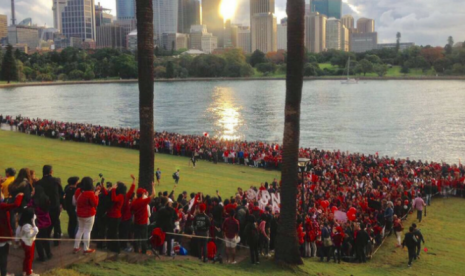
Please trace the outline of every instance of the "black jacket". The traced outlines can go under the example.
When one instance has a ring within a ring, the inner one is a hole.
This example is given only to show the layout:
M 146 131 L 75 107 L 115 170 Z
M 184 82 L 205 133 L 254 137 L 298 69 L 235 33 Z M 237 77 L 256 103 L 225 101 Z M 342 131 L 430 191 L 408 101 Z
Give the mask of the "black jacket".
M 157 219 L 156 223 L 157 227 L 159 227 L 165 232 L 173 232 L 175 227 L 174 223 L 176 218 L 176 213 L 174 209 L 168 206 L 165 206 L 160 209 L 157 213 Z
M 44 190 L 45 194 L 49 197 L 51 203 L 50 208 L 52 209 L 59 208 L 61 203 L 62 203 L 64 193 L 63 190 L 60 179 L 52 177 L 53 176 L 46 176 L 44 177 L 38 181 L 36 185 L 41 186 Z
M 193 224 L 195 231 L 195 232 L 197 235 L 206 236 L 209 230 L 210 226 L 210 219 L 207 215 L 203 213 L 198 213 L 194 218 Z
M 368 234 L 365 230 L 361 230 L 357 232 L 357 235 L 355 241 L 355 245 L 361 247 L 365 247 L 368 243 L 369 239 L 370 239 Z
M 424 238 L 420 230 L 421 229 L 416 229 L 413 233 L 417 240 L 417 244 L 420 245 L 421 245 L 422 241 L 424 244 L 424 241 L 425 243 Z
M 417 245 L 417 241 L 414 235 L 414 233 L 409 233 L 411 232 L 407 233 L 406 232 L 404 240 L 402 244 L 403 248 L 405 246 L 408 248 L 415 248 Z

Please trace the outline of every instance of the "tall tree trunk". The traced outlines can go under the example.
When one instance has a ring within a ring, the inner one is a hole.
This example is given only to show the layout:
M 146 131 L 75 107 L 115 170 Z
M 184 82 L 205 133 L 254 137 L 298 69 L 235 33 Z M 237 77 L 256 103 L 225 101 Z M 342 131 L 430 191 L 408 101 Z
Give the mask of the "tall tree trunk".
M 283 145 L 282 179 L 281 200 L 281 208 L 275 259 L 278 262 L 289 264 L 303 264 L 300 254 L 296 228 L 296 219 L 297 213 L 296 206 L 296 202 L 298 179 L 298 157 L 300 133 L 300 119 L 303 77 L 304 53 L 304 24 L 305 0 L 287 0 L 288 29 L 288 55 L 286 85 L 285 118 Z
M 154 59 L 153 28 L 153 8 L 152 0 L 137 0 L 136 6 L 137 12 L 138 51 L 138 71 L 139 93 L 140 138 L 139 169 L 139 186 L 151 191 L 151 184 L 154 179 L 154 163 L 155 159 L 154 150 L 154 117 L 153 112 L 154 90 L 154 70 L 153 63 Z

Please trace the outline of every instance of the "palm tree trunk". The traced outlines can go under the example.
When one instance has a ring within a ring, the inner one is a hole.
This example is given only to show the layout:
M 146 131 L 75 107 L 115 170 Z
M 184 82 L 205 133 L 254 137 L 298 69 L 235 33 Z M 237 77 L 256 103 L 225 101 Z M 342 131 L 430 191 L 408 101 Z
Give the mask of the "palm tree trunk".
M 282 181 L 281 198 L 281 209 L 275 257 L 276 262 L 291 264 L 303 264 L 300 254 L 296 228 L 296 219 L 297 215 L 296 202 L 298 179 L 298 157 L 300 133 L 300 119 L 303 77 L 304 53 L 304 24 L 305 0 L 287 0 L 288 27 L 288 57 L 286 83 L 285 122 L 284 130 L 283 147 Z
M 139 180 L 139 186 L 151 191 L 152 183 L 154 179 L 154 124 L 153 108 L 154 94 L 154 70 L 153 63 L 154 57 L 153 53 L 154 49 L 153 38 L 153 11 L 152 0 L 137 0 L 136 4 L 137 14 L 138 50 L 138 69 L 139 91 L 139 105 L 140 129 Z

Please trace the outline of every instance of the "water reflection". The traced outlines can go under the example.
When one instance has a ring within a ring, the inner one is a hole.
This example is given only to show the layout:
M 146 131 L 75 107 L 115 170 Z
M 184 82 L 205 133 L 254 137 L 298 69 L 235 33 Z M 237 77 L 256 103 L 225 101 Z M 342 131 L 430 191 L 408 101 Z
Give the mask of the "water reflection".
M 242 117 L 241 112 L 243 107 L 235 102 L 234 90 L 229 87 L 215 87 L 212 97 L 212 101 L 206 112 L 205 117 L 212 119 L 214 124 L 214 137 L 217 138 L 227 140 L 232 140 L 243 139 L 244 136 L 239 129 L 244 125 L 244 121 Z

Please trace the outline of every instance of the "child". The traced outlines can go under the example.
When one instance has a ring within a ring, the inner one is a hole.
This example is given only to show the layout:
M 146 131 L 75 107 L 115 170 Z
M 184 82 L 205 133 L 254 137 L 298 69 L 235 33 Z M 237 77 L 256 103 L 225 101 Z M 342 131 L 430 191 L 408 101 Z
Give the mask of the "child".
M 32 272 L 32 264 L 34 256 L 35 243 L 35 239 L 39 231 L 35 224 L 35 217 L 34 213 L 32 209 L 25 209 L 22 214 L 18 224 L 19 224 L 16 232 L 17 238 L 21 240 L 21 243 L 25 253 L 25 256 L 23 264 L 23 274 L 30 276 L 40 276 Z

